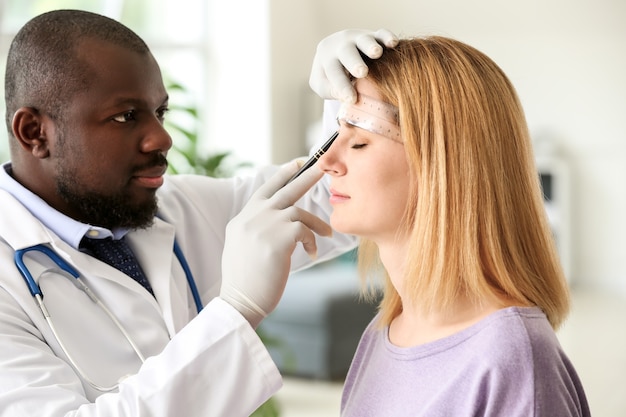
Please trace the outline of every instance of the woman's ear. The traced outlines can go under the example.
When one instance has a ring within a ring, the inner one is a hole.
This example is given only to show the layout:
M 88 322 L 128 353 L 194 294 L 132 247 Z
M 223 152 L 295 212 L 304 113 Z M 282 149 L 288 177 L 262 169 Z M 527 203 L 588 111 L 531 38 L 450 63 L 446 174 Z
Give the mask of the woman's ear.
M 21 107 L 15 113 L 12 122 L 12 132 L 20 147 L 37 158 L 43 159 L 49 156 L 48 142 L 46 134 L 46 129 L 44 128 L 43 117 L 37 109 L 29 107 Z

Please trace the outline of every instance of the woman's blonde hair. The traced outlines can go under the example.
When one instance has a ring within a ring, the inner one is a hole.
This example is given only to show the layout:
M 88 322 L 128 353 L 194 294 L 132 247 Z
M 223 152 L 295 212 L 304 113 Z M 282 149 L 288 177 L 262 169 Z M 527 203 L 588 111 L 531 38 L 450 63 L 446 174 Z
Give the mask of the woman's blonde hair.
M 442 37 L 402 39 L 396 48 L 386 50 L 380 59 L 368 60 L 369 72 L 368 79 L 376 84 L 384 100 L 399 107 L 400 127 L 410 168 L 411 186 L 404 222 L 411 235 L 406 273 L 409 295 L 427 312 L 446 312 L 460 294 L 478 303 L 489 297 L 506 298 L 519 305 L 535 305 L 541 308 L 556 330 L 569 311 L 569 292 L 559 261 L 543 203 L 542 193 L 524 113 L 514 88 L 502 70 L 488 57 L 474 48 L 455 40 Z M 387 324 L 402 311 L 401 299 L 387 276 L 380 308 L 382 324 Z M 359 249 L 359 268 L 364 271 L 379 263 L 377 248 L 373 242 L 363 241 Z

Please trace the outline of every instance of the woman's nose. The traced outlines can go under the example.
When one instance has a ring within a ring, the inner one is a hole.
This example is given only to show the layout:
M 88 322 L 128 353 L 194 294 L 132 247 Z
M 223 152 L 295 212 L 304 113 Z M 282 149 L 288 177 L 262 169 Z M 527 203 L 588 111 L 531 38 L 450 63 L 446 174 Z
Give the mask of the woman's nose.
M 317 163 L 320 170 L 327 174 L 332 175 L 341 175 L 345 170 L 341 161 L 340 150 L 341 144 L 337 142 L 339 142 L 339 138 L 337 138 L 327 151 L 321 155 Z

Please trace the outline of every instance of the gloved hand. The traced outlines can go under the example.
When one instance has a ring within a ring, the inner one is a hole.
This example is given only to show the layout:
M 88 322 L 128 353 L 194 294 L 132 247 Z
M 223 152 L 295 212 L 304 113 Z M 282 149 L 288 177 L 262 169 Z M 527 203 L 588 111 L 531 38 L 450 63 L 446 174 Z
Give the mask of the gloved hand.
M 362 78 L 367 75 L 368 69 L 358 51 L 373 59 L 378 58 L 384 53 L 381 45 L 391 48 L 397 45 L 398 41 L 397 37 L 390 31 L 383 29 L 374 32 L 366 30 L 359 30 L 353 29 L 340 31 L 330 35 L 319 42 L 313 62 L 309 83 L 311 88 L 321 97 L 327 99 L 335 99 L 352 103 L 356 102 L 356 92 L 350 82 L 346 70 L 355 77 Z
M 298 164 L 293 162 L 284 166 L 256 191 L 243 209 L 227 226 L 225 244 L 222 260 L 222 282 L 220 297 L 240 312 L 254 328 L 275 308 L 283 293 L 290 270 L 291 256 L 298 242 L 302 242 L 304 248 L 309 255 L 314 258 L 317 252 L 317 247 L 314 232 L 322 236 L 329 236 L 332 232 L 331 227 L 318 217 L 292 205 L 324 174 L 317 168 L 313 166 L 287 185 L 282 187 L 298 169 Z

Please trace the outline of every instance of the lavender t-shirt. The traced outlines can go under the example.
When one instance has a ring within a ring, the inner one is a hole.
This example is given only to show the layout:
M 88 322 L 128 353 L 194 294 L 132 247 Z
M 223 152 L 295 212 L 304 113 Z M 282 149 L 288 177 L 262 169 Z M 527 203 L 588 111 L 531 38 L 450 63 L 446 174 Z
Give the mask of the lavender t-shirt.
M 345 383 L 341 407 L 341 417 L 401 417 L 462 416 L 552 417 L 591 416 L 582 385 L 571 363 L 562 350 L 554 332 L 540 308 L 522 308 L 512 307 L 496 312 L 474 325 L 449 337 L 415 347 L 401 348 L 391 344 L 388 337 L 388 328 L 380 329 L 375 327 L 376 317 L 365 331 L 359 344 Z

